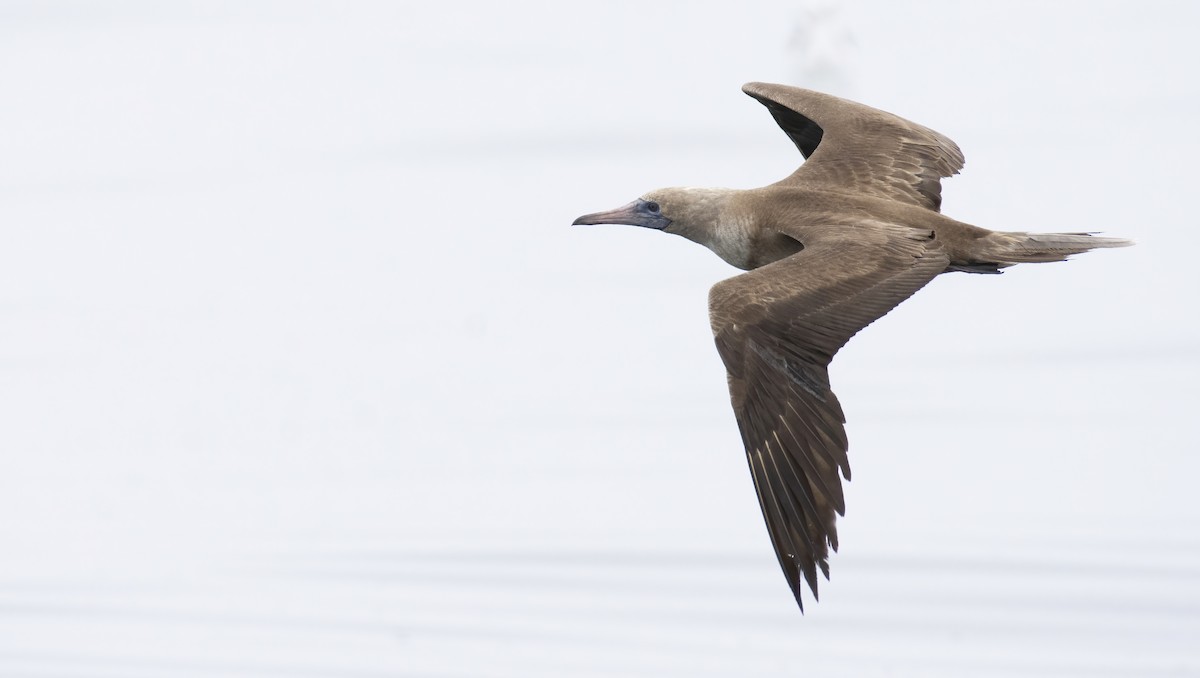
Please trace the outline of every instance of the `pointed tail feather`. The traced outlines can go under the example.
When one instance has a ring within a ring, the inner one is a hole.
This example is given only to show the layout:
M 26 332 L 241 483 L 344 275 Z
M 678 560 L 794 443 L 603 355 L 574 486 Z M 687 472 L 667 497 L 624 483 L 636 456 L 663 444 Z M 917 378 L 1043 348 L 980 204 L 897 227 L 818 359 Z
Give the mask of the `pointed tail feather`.
M 1129 247 L 1135 243 L 1128 239 L 1095 236 L 1089 233 L 1041 233 L 995 232 L 988 237 L 992 241 L 989 255 L 1002 265 L 1022 263 L 1034 263 L 1062 261 L 1071 255 L 1077 254 L 1100 248 Z

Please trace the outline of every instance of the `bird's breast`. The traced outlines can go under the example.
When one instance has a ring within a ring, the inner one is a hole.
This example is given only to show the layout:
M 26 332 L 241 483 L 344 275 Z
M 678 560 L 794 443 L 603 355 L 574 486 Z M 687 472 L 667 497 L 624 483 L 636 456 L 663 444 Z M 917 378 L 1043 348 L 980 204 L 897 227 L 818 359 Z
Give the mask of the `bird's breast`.
M 754 253 L 756 249 L 753 236 L 753 223 L 748 219 L 739 217 L 735 215 L 724 215 L 713 231 L 709 242 L 705 244 L 724 261 L 740 269 L 747 270 L 754 268 Z
M 774 230 L 759 227 L 751 217 L 735 217 L 722 220 L 715 232 L 712 241 L 708 244 L 710 249 L 728 263 L 743 270 L 751 270 L 774 262 L 801 251 L 804 247 L 802 243 L 794 238 Z
M 798 240 L 785 234 L 773 231 L 763 231 L 754 239 L 751 253 L 752 257 L 748 268 L 752 269 L 767 265 L 788 257 L 804 249 L 804 245 Z

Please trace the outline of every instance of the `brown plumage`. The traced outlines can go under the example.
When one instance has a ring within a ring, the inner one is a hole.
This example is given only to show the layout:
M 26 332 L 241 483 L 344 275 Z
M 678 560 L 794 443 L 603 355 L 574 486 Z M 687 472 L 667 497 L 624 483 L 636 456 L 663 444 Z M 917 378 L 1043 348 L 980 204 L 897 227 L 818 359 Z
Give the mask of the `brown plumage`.
M 850 479 L 843 411 L 829 384 L 827 368 L 834 355 L 857 332 L 895 307 L 942 272 L 996 273 L 1016 263 L 1058 261 L 1093 248 L 1127 246 L 1130 241 L 1072 233 L 993 232 L 940 215 L 941 179 L 959 172 L 965 159 L 955 143 L 941 134 L 888 113 L 828 95 L 788 86 L 752 83 L 742 90 L 764 104 L 808 161 L 781 182 L 753 190 L 678 188 L 656 190 L 619 209 L 579 217 L 575 224 L 619 223 L 637 225 L 675 233 L 708 247 L 729 263 L 748 272 L 715 284 L 709 295 L 710 317 L 718 351 L 728 371 L 728 385 L 760 504 L 774 548 L 797 603 L 803 608 L 802 581 L 818 596 L 818 568 L 827 579 L 829 548 L 837 549 L 836 517 L 846 511 L 840 478 Z

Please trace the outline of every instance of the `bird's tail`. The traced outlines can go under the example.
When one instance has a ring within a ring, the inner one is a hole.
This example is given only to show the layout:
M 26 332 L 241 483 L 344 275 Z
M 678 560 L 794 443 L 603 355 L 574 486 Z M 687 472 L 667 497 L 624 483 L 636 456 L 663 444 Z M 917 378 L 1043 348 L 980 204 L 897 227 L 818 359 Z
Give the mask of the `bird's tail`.
M 1000 267 L 1021 263 L 1036 263 L 1062 261 L 1071 255 L 1077 254 L 1100 248 L 1126 247 L 1135 244 L 1131 240 L 1116 238 L 1095 236 L 1089 233 L 1036 233 L 1014 232 L 994 232 L 988 235 L 987 258 L 998 263 Z

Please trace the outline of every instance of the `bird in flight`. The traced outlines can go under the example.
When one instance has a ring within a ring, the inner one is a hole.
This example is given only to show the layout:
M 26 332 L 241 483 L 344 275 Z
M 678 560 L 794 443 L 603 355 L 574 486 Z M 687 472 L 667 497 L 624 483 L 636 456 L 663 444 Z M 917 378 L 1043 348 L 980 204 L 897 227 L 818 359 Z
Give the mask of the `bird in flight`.
M 749 83 L 742 90 L 763 104 L 806 159 L 794 173 L 777 183 L 750 190 L 719 188 L 667 188 L 653 191 L 618 209 L 581 216 L 573 224 L 627 224 L 679 235 L 709 248 L 728 263 L 747 272 L 714 284 L 709 293 L 710 320 L 718 352 L 727 370 L 729 391 L 759 502 L 779 562 L 801 612 L 803 583 L 818 597 L 818 570 L 829 579 L 828 552 L 838 548 L 836 518 L 846 511 L 841 479 L 851 480 L 843 411 L 830 386 L 827 369 L 834 355 L 851 337 L 944 272 L 993 274 L 1018 263 L 1054 262 L 1096 248 L 1123 247 L 1133 242 L 1081 233 L 994 232 L 941 215 L 941 179 L 959 173 L 965 158 L 956 144 L 942 134 L 883 111 L 823 93 L 777 84 Z

